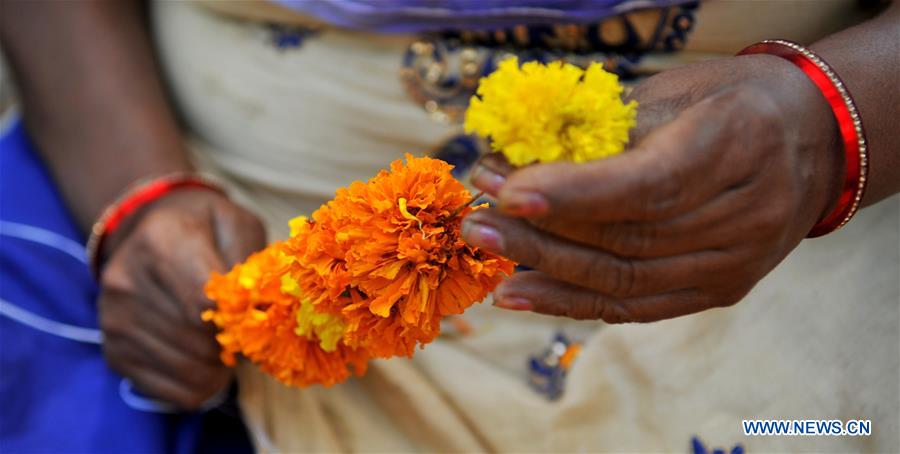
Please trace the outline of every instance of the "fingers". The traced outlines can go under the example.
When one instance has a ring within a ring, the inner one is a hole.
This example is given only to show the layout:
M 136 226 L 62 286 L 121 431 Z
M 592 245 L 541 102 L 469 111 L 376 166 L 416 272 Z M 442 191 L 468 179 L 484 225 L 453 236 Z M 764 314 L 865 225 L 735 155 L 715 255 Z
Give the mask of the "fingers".
M 187 410 L 196 410 L 201 408 L 205 403 L 228 385 L 232 377 L 229 371 L 221 374 L 210 376 L 210 380 L 201 388 L 196 388 L 175 379 L 170 375 L 147 365 L 139 364 L 129 368 L 126 376 L 130 378 L 138 390 L 147 395 L 173 404 L 180 408 Z
M 124 337 L 128 337 L 130 332 L 135 334 L 131 337 L 148 336 L 145 341 L 154 346 L 177 350 L 195 361 L 220 367 L 219 347 L 214 338 L 214 328 L 208 325 L 198 326 L 186 318 L 181 308 L 181 304 L 176 302 L 173 296 L 164 290 L 153 277 L 146 272 L 121 272 L 125 269 L 112 262 L 104 275 L 103 290 L 100 300 L 100 317 L 104 325 L 104 331 L 108 337 L 118 333 Z
M 165 289 L 180 306 L 185 318 L 196 326 L 207 326 L 200 317 L 203 311 L 214 307 L 213 303 L 207 299 L 203 291 L 206 282 L 213 271 L 223 271 L 226 263 L 218 251 L 211 223 L 206 219 L 188 218 L 186 219 L 170 219 L 163 223 L 153 223 L 148 218 L 146 232 L 139 232 L 145 235 L 142 251 L 151 256 L 152 263 L 144 263 L 141 268 L 157 276 L 161 287 Z
M 144 314 L 137 314 L 141 319 L 137 323 L 130 312 L 144 302 L 130 301 L 127 296 L 104 293 L 100 298 L 105 310 L 101 314 L 101 323 L 105 336 L 103 345 L 104 355 L 109 365 L 123 376 L 130 378 L 150 395 L 175 403 L 184 408 L 196 408 L 228 383 L 233 373 L 220 363 L 214 365 L 209 359 L 201 361 L 186 353 L 177 341 L 173 342 L 171 336 L 162 336 L 147 323 Z
M 510 279 L 501 284 L 494 292 L 495 306 L 516 310 L 527 310 L 542 314 L 567 317 L 575 319 L 601 319 L 608 323 L 651 322 L 680 316 L 705 310 L 713 306 L 702 294 L 694 290 L 688 289 L 628 299 L 619 299 L 605 295 L 589 289 L 558 281 L 543 273 L 535 271 L 515 273 Z
M 728 267 L 732 259 L 729 255 L 713 250 L 672 257 L 638 260 L 625 259 L 596 249 L 541 232 L 524 220 L 505 216 L 493 210 L 479 210 L 464 218 L 463 237 L 469 243 L 504 256 L 563 281 L 597 290 L 605 294 L 620 297 L 647 295 L 690 287 L 699 276 Z
M 160 373 L 150 368 L 140 366 L 130 375 L 136 389 L 150 397 L 156 398 L 171 403 L 184 410 L 196 410 L 201 408 L 206 401 L 216 394 L 216 392 L 199 394 L 194 392 L 182 384 L 175 381 L 165 374 Z
M 212 324 L 206 324 L 199 326 L 192 320 L 188 320 L 182 311 L 173 317 L 160 311 L 149 310 L 141 316 L 145 317 L 144 324 L 149 332 L 172 348 L 176 348 L 195 360 L 210 365 L 221 366 L 219 355 L 220 348 L 214 337 L 216 329 Z M 141 285 L 140 304 L 148 308 L 170 305 L 180 307 L 183 305 L 174 301 L 174 297 L 156 284 Z
M 743 183 L 722 192 L 706 204 L 692 211 L 672 218 L 655 221 L 628 221 L 605 223 L 575 222 L 550 218 L 544 218 L 529 220 L 537 228 L 578 243 L 597 248 L 621 257 L 638 258 L 666 257 L 700 250 L 716 248 L 725 244 L 729 244 L 743 235 L 753 234 L 747 230 L 748 225 L 734 225 L 735 214 L 752 209 L 757 202 L 754 197 L 749 183 Z
M 143 329 L 134 330 L 130 339 L 142 352 L 148 363 L 173 377 L 177 377 L 182 381 L 192 386 L 200 388 L 204 387 L 208 377 L 214 376 L 218 372 L 226 370 L 225 366 L 217 360 L 218 356 L 214 354 L 199 358 L 189 354 L 183 346 L 188 344 L 189 340 L 183 339 L 179 342 L 170 336 L 159 336 L 157 331 L 145 325 Z M 181 331 L 182 334 L 189 334 L 189 331 Z
M 653 131 L 633 150 L 608 159 L 581 164 L 555 163 L 529 166 L 517 170 L 508 176 L 498 193 L 499 207 L 510 215 L 538 218 L 544 217 L 609 222 L 633 220 L 657 220 L 686 212 L 702 204 L 724 189 L 746 178 L 756 167 L 748 164 L 754 159 L 749 152 L 726 161 L 727 150 L 733 139 L 731 132 L 735 122 L 722 120 L 726 116 L 736 115 L 733 103 L 722 95 L 699 103 L 686 110 L 674 120 Z M 480 182 L 495 178 L 483 172 L 493 170 L 487 167 L 476 172 Z
M 516 169 L 509 164 L 505 157 L 502 153 L 490 153 L 482 157 L 476 165 L 470 177 L 473 185 L 492 197 L 496 197 L 506 180 L 506 177 Z

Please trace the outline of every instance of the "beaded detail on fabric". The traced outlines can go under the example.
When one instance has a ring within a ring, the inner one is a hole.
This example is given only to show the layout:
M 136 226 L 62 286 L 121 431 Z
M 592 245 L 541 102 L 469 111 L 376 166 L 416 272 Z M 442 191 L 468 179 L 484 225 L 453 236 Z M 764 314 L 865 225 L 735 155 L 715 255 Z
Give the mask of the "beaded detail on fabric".
M 649 34 L 639 32 L 634 22 L 635 14 L 648 14 L 647 10 L 617 16 L 592 24 L 518 26 L 508 29 L 481 32 L 455 31 L 428 35 L 410 44 L 403 58 L 400 77 L 409 95 L 426 110 L 435 122 L 460 122 L 470 99 L 474 95 L 480 78 L 492 72 L 503 59 L 515 55 L 521 62 L 532 61 L 548 62 L 561 60 L 584 67 L 593 62 L 603 62 L 605 68 L 626 80 L 639 74 L 639 63 L 643 56 L 652 52 L 674 52 L 684 47 L 689 33 L 694 28 L 694 12 L 698 6 L 697 2 L 684 5 L 661 8 L 650 12 L 656 14 L 655 25 Z

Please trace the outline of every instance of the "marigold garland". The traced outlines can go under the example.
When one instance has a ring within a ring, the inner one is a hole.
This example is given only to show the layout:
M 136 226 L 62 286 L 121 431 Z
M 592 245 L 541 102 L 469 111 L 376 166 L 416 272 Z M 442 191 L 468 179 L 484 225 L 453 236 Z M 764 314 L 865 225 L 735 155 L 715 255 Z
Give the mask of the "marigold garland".
M 473 132 L 491 139 L 492 148 L 503 153 L 512 164 L 517 165 L 563 160 L 582 162 L 615 155 L 623 151 L 628 139 L 628 132 L 636 123 L 636 102 L 623 103 L 621 97 L 622 89 L 616 75 L 603 70 L 601 64 L 593 63 L 585 70 L 571 64 L 559 62 L 548 63 L 528 62 L 520 66 L 517 58 L 509 58 L 501 63 L 496 71 L 482 79 L 466 113 L 464 126 L 467 133 Z
M 317 210 L 310 219 L 300 217 L 290 222 L 291 239 L 270 245 L 224 275 L 214 274 L 206 286 L 207 296 L 218 304 L 216 309 L 204 312 L 203 317 L 219 326 L 223 362 L 232 366 L 240 353 L 287 385 L 334 384 L 365 371 L 370 357 L 412 356 L 416 346 L 423 346 L 438 337 L 442 317 L 458 314 L 482 299 L 514 268 L 514 262 L 468 245 L 461 238 L 461 219 L 477 207 L 469 207 L 471 195 L 450 173 L 452 166 L 440 160 L 406 156 L 406 164 L 398 160 L 367 183 L 357 182 L 338 190 L 334 199 Z M 587 70 L 559 62 L 544 65 L 533 61 L 520 66 L 514 57 L 501 63 L 498 70 L 482 80 L 466 114 L 465 129 L 491 138 L 493 149 L 503 152 L 514 166 L 561 160 L 582 162 L 614 155 L 623 151 L 636 116 L 636 102 L 623 103 L 617 77 L 593 63 Z
M 358 182 L 338 191 L 335 198 L 313 214 L 313 222 L 305 222 L 287 246 L 296 260 L 291 266 L 292 274 L 321 311 L 344 315 L 347 325 L 344 337 L 345 345 L 364 348 L 376 357 L 411 356 L 415 346 L 431 342 L 439 333 L 440 321 L 444 316 L 461 313 L 474 303 L 482 300 L 513 268 L 512 262 L 468 245 L 460 238 L 461 218 L 476 208 L 467 207 L 472 195 L 449 173 L 453 167 L 439 159 L 407 157 L 407 162 L 395 161 L 389 171 L 383 171 L 367 183 Z M 456 216 L 450 217 L 461 206 L 467 206 Z
M 214 323 L 221 331 L 216 337 L 222 348 L 221 359 L 227 365 L 235 365 L 235 354 L 242 354 L 284 383 L 296 386 L 305 386 L 316 383 L 329 386 L 344 380 L 352 373 L 360 375 L 365 372 L 369 356 L 364 350 L 351 348 L 336 342 L 326 334 L 336 320 L 320 316 L 298 325 L 298 319 L 310 313 L 312 306 L 308 298 L 301 298 L 298 292 L 283 280 L 291 259 L 284 254 L 284 242 L 275 242 L 265 249 L 252 255 L 242 264 L 237 265 L 225 275 L 214 273 L 206 286 L 206 295 L 217 303 L 217 309 L 203 312 L 203 319 Z M 317 325 L 326 329 L 318 330 L 311 325 Z
M 460 313 L 483 298 L 515 267 L 513 262 L 466 244 L 461 238 L 461 218 L 476 208 L 468 206 L 472 195 L 450 173 L 452 166 L 440 160 L 406 156 L 406 164 L 398 160 L 367 183 L 358 182 L 337 191 L 335 198 L 314 213 L 311 220 L 301 217 L 291 221 L 291 239 L 273 244 L 224 275 L 213 275 L 206 287 L 207 296 L 218 304 L 216 309 L 204 312 L 204 319 L 213 321 L 221 330 L 217 338 L 223 348 L 222 359 L 233 366 L 236 354 L 240 353 L 286 384 L 301 386 L 317 383 L 328 385 L 347 379 L 351 372 L 361 374 L 369 357 L 413 356 L 415 347 L 433 341 L 439 334 L 441 317 Z

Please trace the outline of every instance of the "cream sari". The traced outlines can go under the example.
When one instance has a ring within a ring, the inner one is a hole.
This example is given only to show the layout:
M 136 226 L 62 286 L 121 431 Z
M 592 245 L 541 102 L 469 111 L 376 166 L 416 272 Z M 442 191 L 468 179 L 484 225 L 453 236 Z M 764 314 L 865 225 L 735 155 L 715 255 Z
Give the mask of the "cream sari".
M 485 303 L 464 314 L 474 329 L 468 336 L 442 336 L 413 358 L 375 361 L 367 375 L 330 388 L 287 389 L 248 364 L 239 367 L 240 401 L 257 447 L 262 451 L 305 452 L 511 451 L 516 452 L 687 451 L 695 434 L 707 445 L 728 449 L 739 443 L 749 451 L 900 451 L 900 257 L 900 200 L 896 197 L 865 210 L 841 232 L 802 244 L 737 306 L 653 324 L 616 326 L 500 311 Z M 231 16 L 184 3 L 159 2 L 154 5 L 155 34 L 169 82 L 188 126 L 195 160 L 202 169 L 221 176 L 237 199 L 264 218 L 273 239 L 286 236 L 288 218 L 312 211 L 340 186 L 370 177 L 402 153 L 429 150 L 459 127 L 434 122 L 404 94 L 397 76 L 399 59 L 411 36 L 385 36 L 325 28 L 295 49 L 280 50 L 267 43 L 267 28 L 246 17 L 303 21 L 280 11 L 227 1 L 213 5 Z M 808 42 L 860 19 L 851 1 L 715 1 L 702 7 L 688 49 L 677 56 L 651 57 L 646 64 L 661 68 L 728 53 L 764 37 L 786 37 Z M 526 357 L 544 348 L 558 329 L 585 343 L 561 399 L 551 402 L 527 386 Z M 741 419 L 775 419 L 870 419 L 874 429 L 871 437 L 744 437 Z

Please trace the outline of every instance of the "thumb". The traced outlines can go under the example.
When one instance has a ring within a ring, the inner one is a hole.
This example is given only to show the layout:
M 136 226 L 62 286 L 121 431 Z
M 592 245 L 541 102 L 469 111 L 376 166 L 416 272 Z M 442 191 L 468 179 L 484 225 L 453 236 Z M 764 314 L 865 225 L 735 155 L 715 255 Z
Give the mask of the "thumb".
M 225 201 L 214 209 L 214 219 L 215 239 L 219 250 L 225 263 L 229 267 L 244 260 L 252 253 L 263 249 L 266 245 L 266 233 L 264 225 L 257 216 L 229 201 Z

